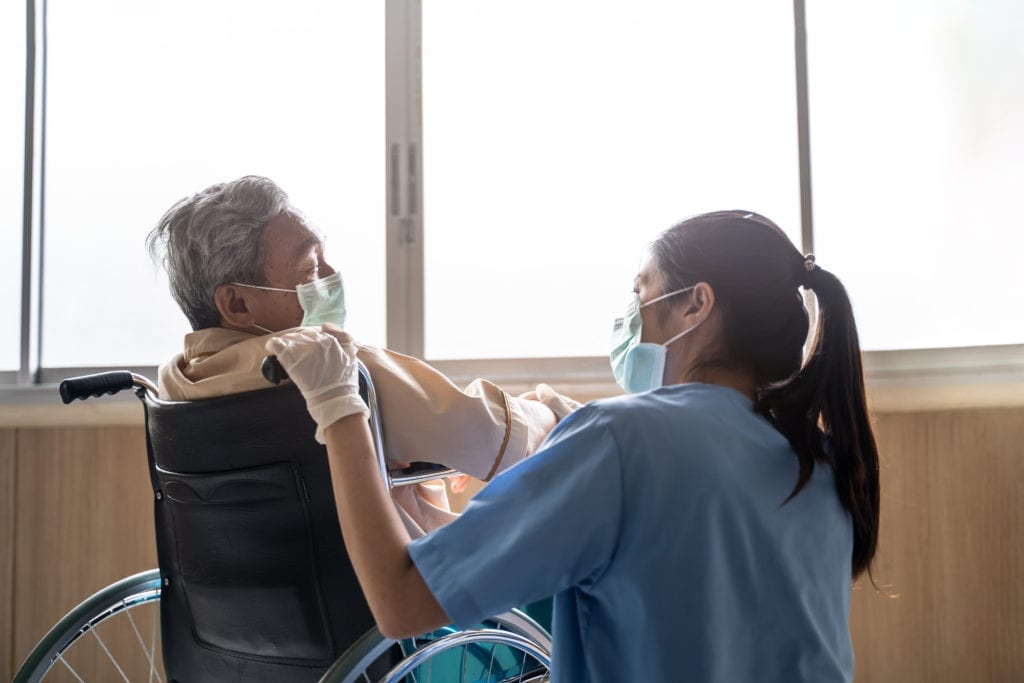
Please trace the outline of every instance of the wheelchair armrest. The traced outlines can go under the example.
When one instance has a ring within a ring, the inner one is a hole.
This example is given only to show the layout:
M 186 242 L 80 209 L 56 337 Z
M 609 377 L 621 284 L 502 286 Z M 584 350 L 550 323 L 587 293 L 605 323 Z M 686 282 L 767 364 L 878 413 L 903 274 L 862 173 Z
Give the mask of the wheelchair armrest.
M 393 470 L 388 473 L 392 487 L 406 486 L 455 476 L 460 474 L 460 472 L 439 464 L 415 462 L 403 470 Z

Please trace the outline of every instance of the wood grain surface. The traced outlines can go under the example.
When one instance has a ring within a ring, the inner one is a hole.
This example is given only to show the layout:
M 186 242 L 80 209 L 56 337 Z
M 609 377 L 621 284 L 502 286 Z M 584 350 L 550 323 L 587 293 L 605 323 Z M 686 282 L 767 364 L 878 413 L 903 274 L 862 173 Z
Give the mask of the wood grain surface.
M 18 431 L 16 494 L 17 500 L 13 612 L 15 661 L 19 664 L 51 626 L 87 596 L 121 578 L 156 566 L 151 490 L 147 471 L 144 434 L 142 427 L 27 429 Z M 109 648 L 133 654 L 121 663 L 129 671 L 146 671 L 141 650 L 132 643 L 136 637 L 129 626 L 98 631 Z M 75 666 L 85 680 L 119 680 L 100 647 L 90 647 L 84 656 L 79 652 Z M 75 680 L 69 674 L 57 680 Z
M 1024 538 L 1024 511 L 1019 490 L 1024 479 L 1024 409 L 1013 409 L 881 415 L 875 420 L 883 458 L 881 535 L 874 573 L 881 594 L 865 580 L 855 589 L 851 612 L 851 628 L 857 659 L 856 681 L 939 682 L 1024 681 Z
M 14 574 L 15 477 L 16 431 L 12 429 L 0 430 L 0 680 L 12 680 L 14 673 L 14 652 L 13 605 L 12 601 Z
M 856 655 L 857 683 L 1003 682 L 1024 680 L 1024 541 L 1024 506 L 1017 491 L 1024 481 L 1024 408 L 878 414 L 876 424 L 883 460 L 882 529 L 873 576 L 882 593 L 864 579 L 854 590 L 850 624 Z M 0 430 L 0 547 L 13 549 L 0 557 L 0 677 L 9 678 L 38 638 L 69 609 L 94 591 L 122 577 L 155 566 L 151 495 L 145 462 L 145 441 L 141 426 Z M 97 680 L 107 680 L 101 658 L 81 664 L 93 668 Z

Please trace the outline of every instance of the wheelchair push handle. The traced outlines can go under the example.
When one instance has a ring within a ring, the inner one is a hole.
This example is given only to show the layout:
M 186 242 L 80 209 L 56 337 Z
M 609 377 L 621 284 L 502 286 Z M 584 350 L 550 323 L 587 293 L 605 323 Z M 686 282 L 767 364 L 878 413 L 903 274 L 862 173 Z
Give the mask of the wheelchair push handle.
M 124 389 L 132 389 L 135 384 L 135 378 L 131 371 L 112 371 L 65 379 L 59 384 L 59 392 L 64 404 L 69 404 L 76 399 L 86 399 L 90 397 L 99 397 L 105 394 L 113 395 Z
M 261 365 L 261 372 L 265 379 L 272 384 L 277 385 L 283 381 L 289 379 L 288 374 L 278 360 L 275 355 L 267 355 L 264 359 Z

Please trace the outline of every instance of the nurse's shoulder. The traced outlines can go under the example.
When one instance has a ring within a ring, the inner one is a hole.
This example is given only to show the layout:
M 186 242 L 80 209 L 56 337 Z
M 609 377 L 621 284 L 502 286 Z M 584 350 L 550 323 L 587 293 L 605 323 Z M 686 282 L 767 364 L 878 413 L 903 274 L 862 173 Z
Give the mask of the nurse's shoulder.
M 684 423 L 701 422 L 711 417 L 721 417 L 753 413 L 752 401 L 741 393 L 728 387 L 698 382 L 691 382 L 663 387 L 647 392 L 616 396 L 591 402 L 584 407 L 595 411 L 594 419 L 599 415 L 609 423 L 617 426 L 642 424 L 668 419 Z
M 548 445 L 568 436 L 585 432 L 606 432 L 625 450 L 685 435 L 692 437 L 740 428 L 746 423 L 764 423 L 763 419 L 754 412 L 751 400 L 737 391 L 721 386 L 694 382 L 665 387 L 637 394 L 628 394 L 592 401 L 579 409 L 559 423 L 548 439 Z

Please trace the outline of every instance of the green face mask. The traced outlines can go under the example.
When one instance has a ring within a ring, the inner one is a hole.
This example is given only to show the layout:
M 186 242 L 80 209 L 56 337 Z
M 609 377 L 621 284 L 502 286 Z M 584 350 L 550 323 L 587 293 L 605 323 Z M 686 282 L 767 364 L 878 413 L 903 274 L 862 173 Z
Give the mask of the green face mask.
M 343 282 L 340 272 L 336 272 L 329 276 L 299 285 L 294 289 L 286 289 L 254 285 L 236 282 L 230 283 L 239 286 L 281 292 L 295 292 L 304 313 L 301 327 L 320 327 L 321 323 L 329 322 L 343 328 L 347 311 L 345 304 Z M 267 333 L 274 332 L 255 324 L 253 326 Z
M 304 312 L 302 327 L 320 327 L 321 323 L 329 322 L 343 328 L 347 312 L 345 304 L 343 282 L 340 272 L 335 272 L 330 276 L 297 286 L 295 290 L 300 304 Z

